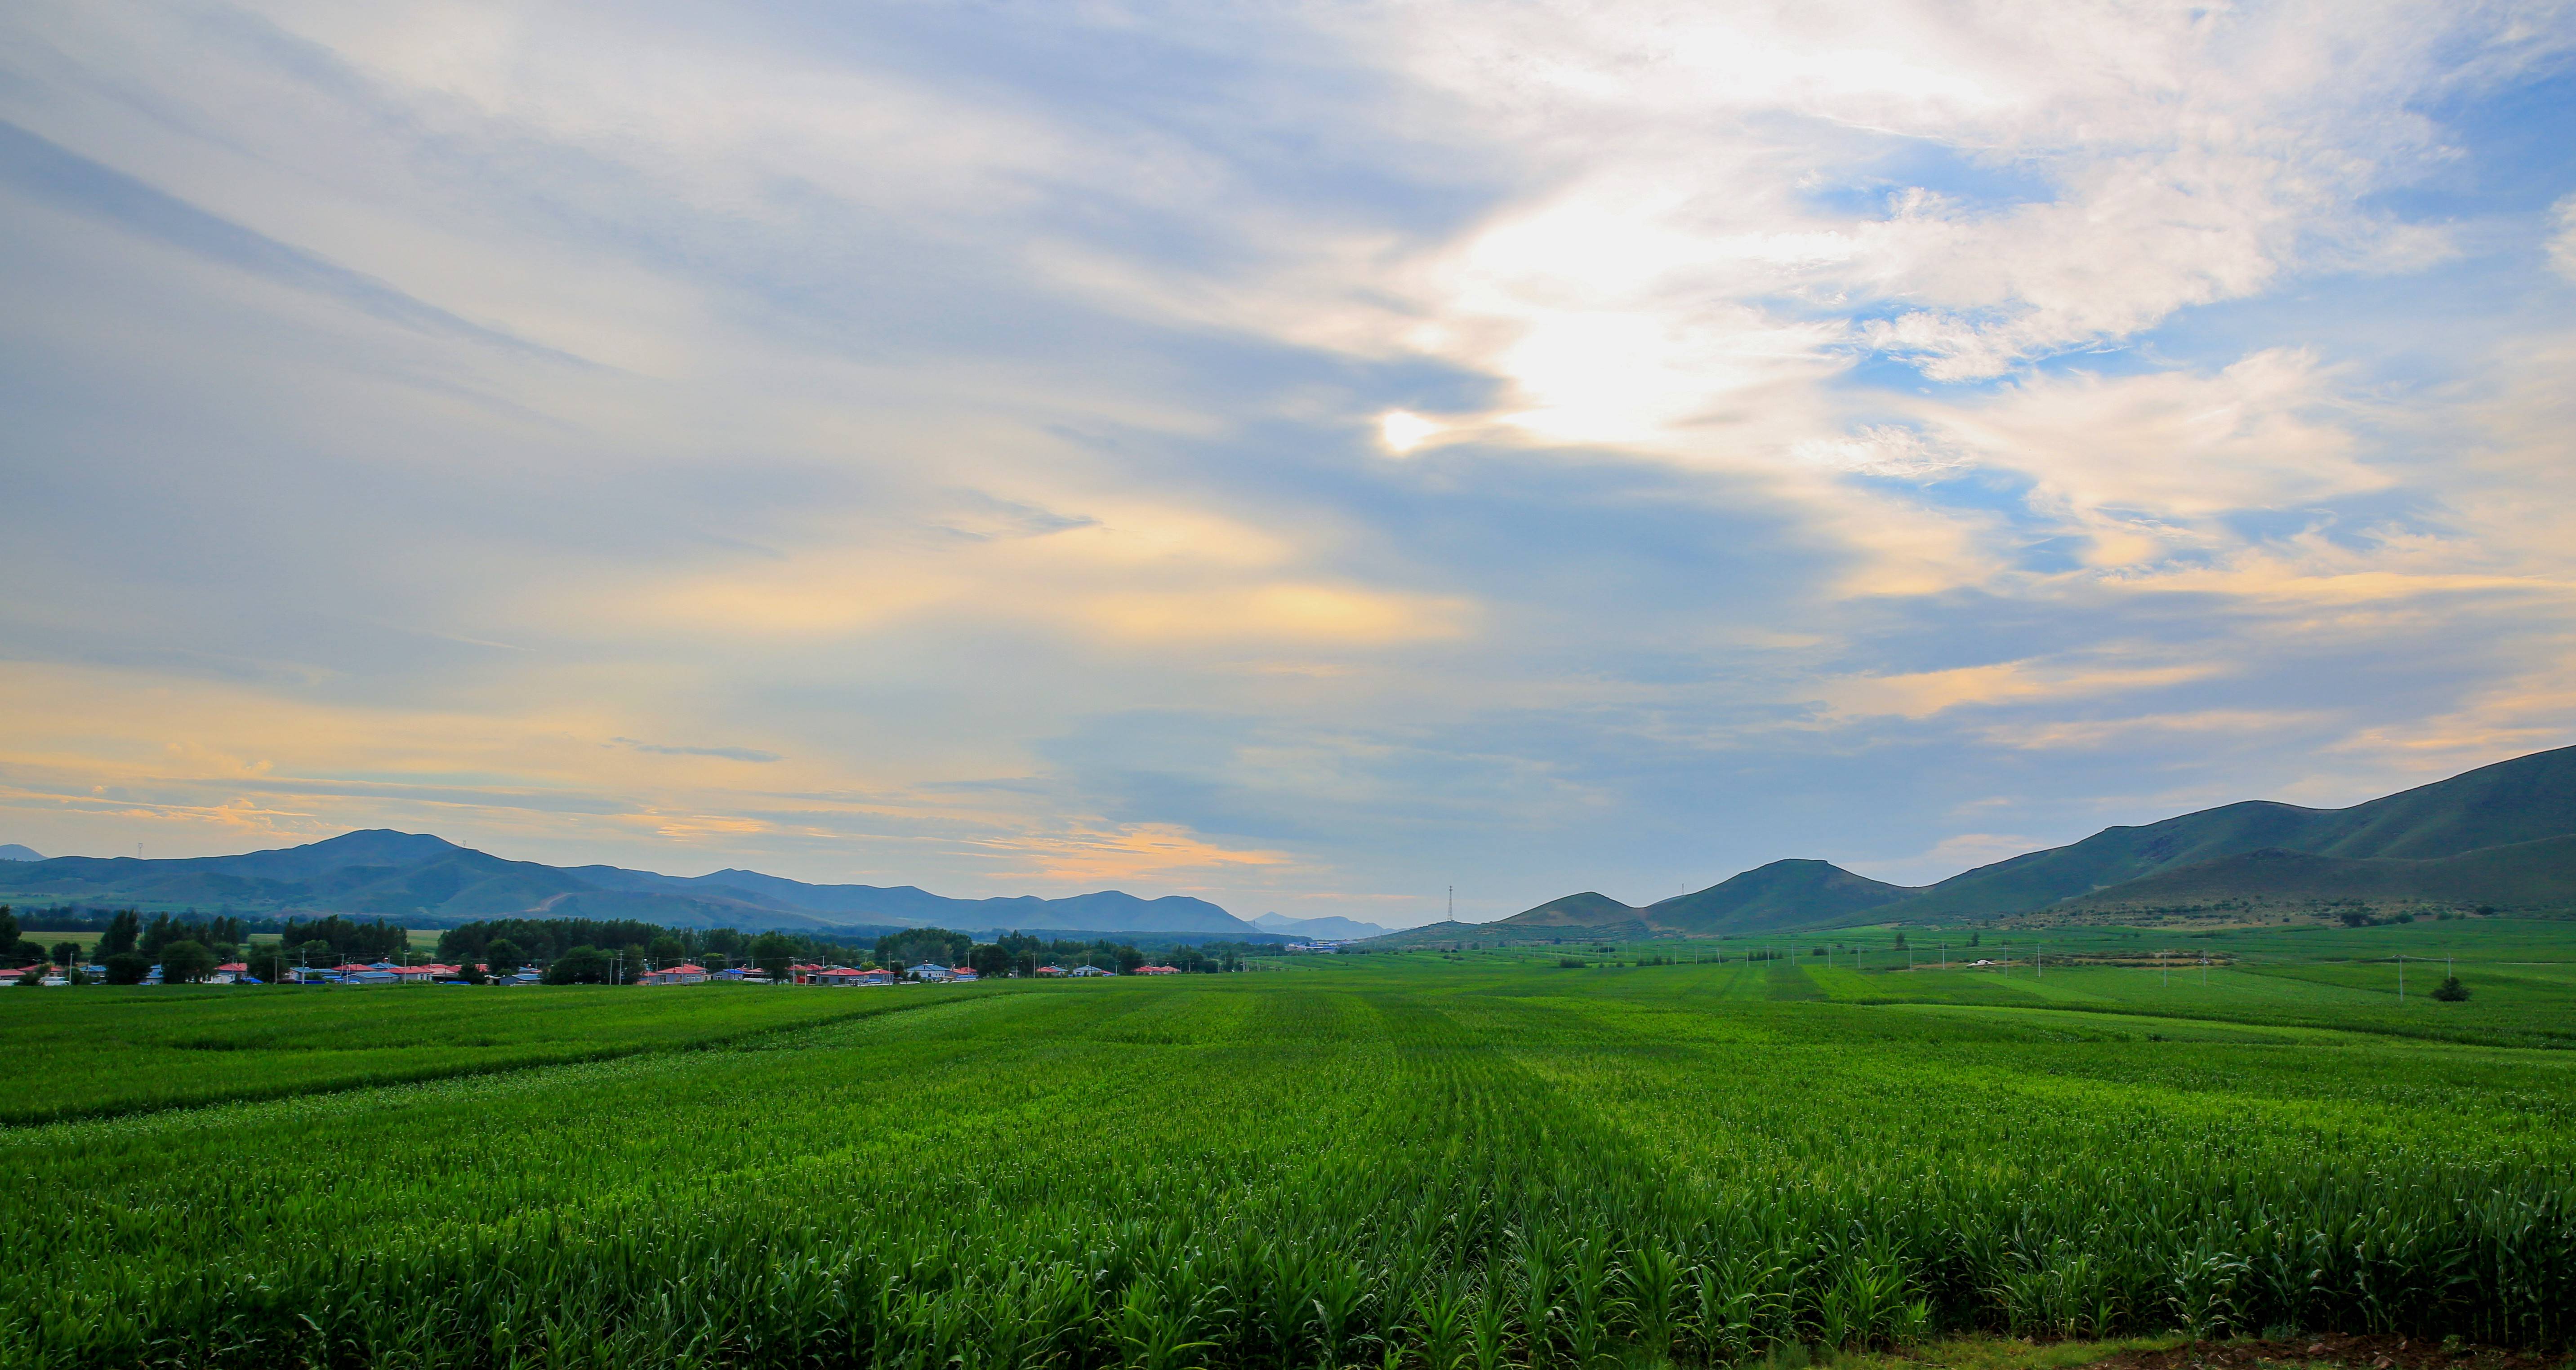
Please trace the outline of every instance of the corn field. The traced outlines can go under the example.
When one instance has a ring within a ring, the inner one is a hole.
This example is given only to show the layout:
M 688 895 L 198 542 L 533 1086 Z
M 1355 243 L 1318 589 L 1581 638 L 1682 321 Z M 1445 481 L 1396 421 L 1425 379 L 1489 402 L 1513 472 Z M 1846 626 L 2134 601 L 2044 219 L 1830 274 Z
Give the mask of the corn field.
M 1972 1328 L 2050 1336 L 2348 1329 L 2556 1347 L 2576 1332 L 2576 1082 L 2562 1053 L 2330 1036 L 2152 1038 L 2140 1020 L 2077 1033 L 1986 1013 L 1775 1000 L 1763 988 L 1792 967 L 1678 965 L 1599 975 L 1387 959 L 1296 974 L 920 994 L 897 1010 L 693 1050 L 5 1130 L 0 1365 L 777 1366 L 1519 1370 L 1583 1370 L 1611 1360 L 1728 1366 L 1783 1346 L 1884 1346 Z

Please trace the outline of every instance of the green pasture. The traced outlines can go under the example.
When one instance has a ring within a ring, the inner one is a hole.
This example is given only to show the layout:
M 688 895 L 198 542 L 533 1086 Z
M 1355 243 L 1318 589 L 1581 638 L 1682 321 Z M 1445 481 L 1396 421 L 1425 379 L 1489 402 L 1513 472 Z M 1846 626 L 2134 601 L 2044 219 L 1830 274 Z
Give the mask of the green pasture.
M 0 1127 L 0 1365 L 756 1366 L 1585 1370 L 1601 1365 L 1807 1363 L 1808 1349 L 1925 1346 L 1955 1336 L 2113 1337 L 2349 1330 L 2562 1347 L 2576 1331 L 2576 1050 L 2561 1050 L 2576 955 L 2526 928 L 2467 1004 L 2395 1003 L 2365 945 L 2314 940 L 2310 959 L 2236 957 L 2205 986 L 2129 967 L 1904 971 L 1807 958 L 1717 963 L 1662 943 L 1573 956 L 1565 949 L 1290 958 L 1275 973 L 919 989 L 73 990 L 0 994 L 10 1099 L 118 1113 Z

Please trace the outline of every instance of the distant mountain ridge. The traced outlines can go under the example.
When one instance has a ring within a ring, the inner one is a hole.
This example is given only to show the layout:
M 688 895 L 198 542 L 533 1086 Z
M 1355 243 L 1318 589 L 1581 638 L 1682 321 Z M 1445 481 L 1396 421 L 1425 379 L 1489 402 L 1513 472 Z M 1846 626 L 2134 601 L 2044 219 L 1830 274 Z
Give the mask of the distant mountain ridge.
M 33 849 L 22 845 L 14 844 L 0 844 L 0 861 L 40 861 L 46 859 Z
M 911 886 L 815 885 L 736 868 L 690 878 L 598 865 L 567 869 L 500 858 L 426 834 L 367 829 L 296 847 L 221 857 L 163 859 L 59 857 L 0 864 L 0 898 L 231 908 L 246 912 L 336 913 L 449 920 L 518 916 L 631 919 L 685 927 L 771 927 L 856 930 L 938 925 L 968 930 L 1152 933 L 1268 940 L 1271 936 L 1207 901 L 1181 896 L 1146 899 L 1113 890 L 1066 897 L 948 898 Z
M 1820 860 L 1775 861 L 1703 890 L 1635 909 L 1593 891 L 1564 896 L 1491 924 L 1433 924 L 1379 939 L 1380 946 L 1468 940 L 1558 940 L 1570 935 L 1614 939 L 1823 929 L 1868 923 L 1945 921 L 2061 911 L 2072 914 L 2168 909 L 2230 901 L 2272 905 L 2342 901 L 2417 902 L 2548 911 L 2576 911 L 2576 746 L 2511 759 L 2345 809 L 2321 810 L 2268 801 L 2245 801 L 2142 825 L 2109 828 L 2073 844 L 2014 856 L 1917 889 L 1870 880 Z
M 1373 923 L 1362 922 L 1339 916 L 1328 916 L 1300 919 L 1286 917 L 1274 912 L 1257 915 L 1248 921 L 1262 931 L 1301 938 L 1331 940 L 1351 940 L 1377 937 L 1387 934 L 1389 929 Z

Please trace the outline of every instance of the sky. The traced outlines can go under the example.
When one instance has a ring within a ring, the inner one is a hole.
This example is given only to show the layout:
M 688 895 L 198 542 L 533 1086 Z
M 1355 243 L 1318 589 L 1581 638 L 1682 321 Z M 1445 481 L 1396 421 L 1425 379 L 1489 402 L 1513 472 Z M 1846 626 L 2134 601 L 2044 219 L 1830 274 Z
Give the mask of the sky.
M 1495 918 L 1579 889 L 1644 904 L 1789 856 L 1910 885 L 2117 825 L 2251 797 L 2336 807 L 2576 738 L 2576 13 L 2566 4 L 1720 3 L 381 5 L 25 0 L 0 21 L 0 837 L 51 854 L 190 856 L 284 846 L 367 826 L 431 832 L 511 858 L 1052 896 L 1102 888 L 1400 925 Z

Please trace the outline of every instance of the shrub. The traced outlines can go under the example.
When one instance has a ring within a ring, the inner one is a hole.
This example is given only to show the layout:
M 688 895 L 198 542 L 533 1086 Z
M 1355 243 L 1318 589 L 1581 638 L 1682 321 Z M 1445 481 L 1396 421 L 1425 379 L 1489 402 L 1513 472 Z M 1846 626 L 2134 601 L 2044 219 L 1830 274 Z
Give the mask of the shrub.
M 2438 1001 L 2449 1002 L 2463 1002 L 2470 998 L 2470 990 L 2455 975 L 2447 977 L 2433 992 L 2432 997 Z

